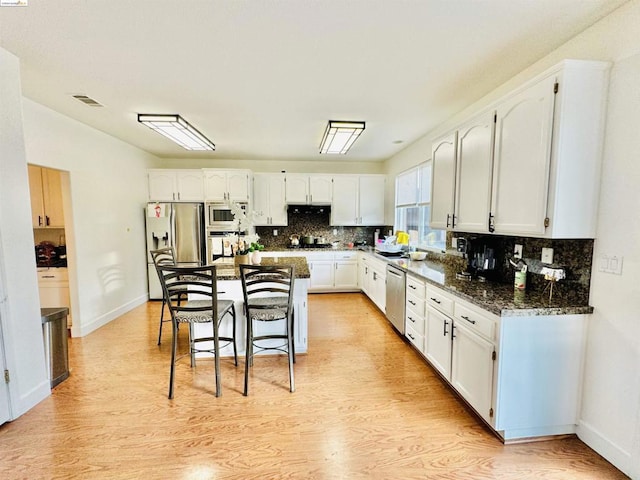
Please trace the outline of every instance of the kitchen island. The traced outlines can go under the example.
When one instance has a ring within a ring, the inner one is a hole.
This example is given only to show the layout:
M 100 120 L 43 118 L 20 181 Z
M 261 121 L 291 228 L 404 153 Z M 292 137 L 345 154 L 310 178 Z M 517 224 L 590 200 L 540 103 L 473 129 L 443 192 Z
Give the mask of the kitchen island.
M 263 257 L 260 265 L 295 265 L 295 276 L 293 292 L 294 316 L 294 331 L 293 331 L 296 353 L 307 353 L 308 309 L 307 297 L 310 273 L 306 259 L 302 255 L 293 257 Z M 239 355 L 244 355 L 246 339 L 246 318 L 244 312 L 244 302 L 239 267 L 234 261 L 234 258 L 221 258 L 214 262 L 218 280 L 217 285 L 219 298 L 233 300 L 236 312 L 237 344 Z M 272 331 L 280 333 L 284 330 L 282 322 L 260 322 L 254 328 L 257 334 L 267 334 Z M 232 336 L 232 324 L 229 316 L 225 316 L 220 327 L 220 336 Z M 196 336 L 211 336 L 211 326 L 207 324 L 194 324 Z M 232 346 L 227 345 L 220 350 L 221 356 L 233 356 Z M 211 354 L 201 353 L 197 357 L 207 357 Z

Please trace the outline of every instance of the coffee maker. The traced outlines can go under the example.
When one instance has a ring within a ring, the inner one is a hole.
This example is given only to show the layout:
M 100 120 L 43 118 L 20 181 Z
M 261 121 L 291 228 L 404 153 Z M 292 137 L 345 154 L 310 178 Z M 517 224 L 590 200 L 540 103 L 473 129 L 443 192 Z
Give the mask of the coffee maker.
M 496 270 L 499 265 L 497 255 L 498 249 L 493 239 L 485 237 L 472 237 L 465 239 L 462 243 L 462 250 L 459 248 L 465 255 L 467 260 L 467 266 L 465 271 L 456 276 L 460 279 L 470 280 L 475 279 L 481 281 L 494 280 L 498 273 Z M 457 243 L 460 245 L 460 238 Z

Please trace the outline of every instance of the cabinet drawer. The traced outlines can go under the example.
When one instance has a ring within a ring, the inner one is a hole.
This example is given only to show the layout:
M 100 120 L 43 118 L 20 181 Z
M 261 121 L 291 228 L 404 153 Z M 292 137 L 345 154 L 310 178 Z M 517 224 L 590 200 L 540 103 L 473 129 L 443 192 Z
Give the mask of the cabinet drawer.
M 415 332 L 420 335 L 425 335 L 425 320 L 424 316 L 418 315 L 414 311 L 407 310 L 406 315 L 406 324 L 407 332 L 410 328 Z
M 357 252 L 355 251 L 337 251 L 339 252 L 334 252 L 334 256 L 335 260 L 345 260 L 356 261 L 357 259 Z
M 407 312 L 411 310 L 412 311 L 419 316 L 422 317 L 424 316 L 425 308 L 425 300 L 419 298 L 415 296 L 410 293 L 407 293 L 406 302 L 406 306 Z
M 305 254 L 304 254 L 308 261 L 323 260 L 327 261 L 331 261 L 335 258 L 333 252 L 305 252 Z
M 415 330 L 409 325 L 407 325 L 405 335 L 408 340 L 421 352 L 424 352 L 424 335 L 422 335 Z
M 432 306 L 436 309 L 452 317 L 454 310 L 454 304 L 453 299 L 449 297 L 442 291 L 434 287 L 429 286 L 426 291 L 426 300 L 427 304 Z
M 67 268 L 38 268 L 37 272 L 38 280 L 39 284 L 43 284 L 49 282 L 68 282 L 68 272 Z
M 417 298 L 424 299 L 426 290 L 425 283 L 415 278 L 408 274 L 407 279 L 407 295 L 411 294 L 417 297 Z
M 456 321 L 463 324 L 467 327 L 479 334 L 490 340 L 494 340 L 495 326 L 495 321 L 487 315 L 484 315 L 467 307 L 467 306 L 456 301 L 455 306 L 455 310 L 454 317 Z

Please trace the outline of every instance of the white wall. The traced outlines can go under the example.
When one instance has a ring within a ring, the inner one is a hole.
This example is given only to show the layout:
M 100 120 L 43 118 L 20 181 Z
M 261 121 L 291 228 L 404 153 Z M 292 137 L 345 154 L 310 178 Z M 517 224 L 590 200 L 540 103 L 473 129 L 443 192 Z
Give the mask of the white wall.
M 476 103 L 428 134 L 388 161 L 385 167 L 391 177 L 429 157 L 432 140 L 453 127 L 479 109 L 498 98 L 524 80 L 567 58 L 613 61 L 610 88 L 597 233 L 594 259 L 605 253 L 624 257 L 623 274 L 618 276 L 597 272 L 597 265 L 592 275 L 590 303 L 595 309 L 590 321 L 585 367 L 581 417 L 578 432 L 580 438 L 632 478 L 640 478 L 640 320 L 640 276 L 638 272 L 640 257 L 640 196 L 637 189 L 640 183 L 640 29 L 640 0 L 633 0 L 579 35 Z
M 16 418 L 50 394 L 50 388 L 45 367 L 43 343 L 31 222 L 30 202 L 22 120 L 19 63 L 17 58 L 0 48 L 0 273 L 5 291 L 0 292 L 1 325 L 4 341 L 6 364 L 11 376 L 9 387 L 11 410 L 11 418 Z
M 249 169 L 255 172 L 262 172 L 271 173 L 285 171 L 291 173 L 350 173 L 373 174 L 385 173 L 383 162 L 353 162 L 337 160 L 333 161 L 283 161 L 219 159 L 161 159 L 156 162 L 157 168 L 242 168 Z
M 147 299 L 147 277 L 143 207 L 147 198 L 146 169 L 155 164 L 156 157 L 27 99 L 24 99 L 24 125 L 27 162 L 68 171 L 71 197 L 71 221 L 72 227 L 66 231 L 70 272 L 74 277 L 70 278 L 71 287 L 77 286 L 77 296 L 72 295 L 72 307 L 74 312 L 72 332 L 74 336 L 84 336 Z

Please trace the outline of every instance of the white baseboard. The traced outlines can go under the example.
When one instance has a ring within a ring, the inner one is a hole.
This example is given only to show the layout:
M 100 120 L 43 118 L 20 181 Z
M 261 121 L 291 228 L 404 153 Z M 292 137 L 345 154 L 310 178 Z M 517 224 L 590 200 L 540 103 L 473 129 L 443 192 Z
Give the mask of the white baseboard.
M 584 421 L 580 421 L 576 433 L 581 440 L 621 471 L 625 474 L 631 477 L 633 476 L 633 459 L 631 454 L 608 439 L 592 425 Z
M 138 297 L 94 319 L 94 320 L 87 324 L 76 325 L 75 322 L 77 317 L 74 317 L 74 324 L 72 327 L 72 336 L 77 337 L 82 337 L 89 334 L 136 307 L 148 302 L 148 294 L 145 294 Z

